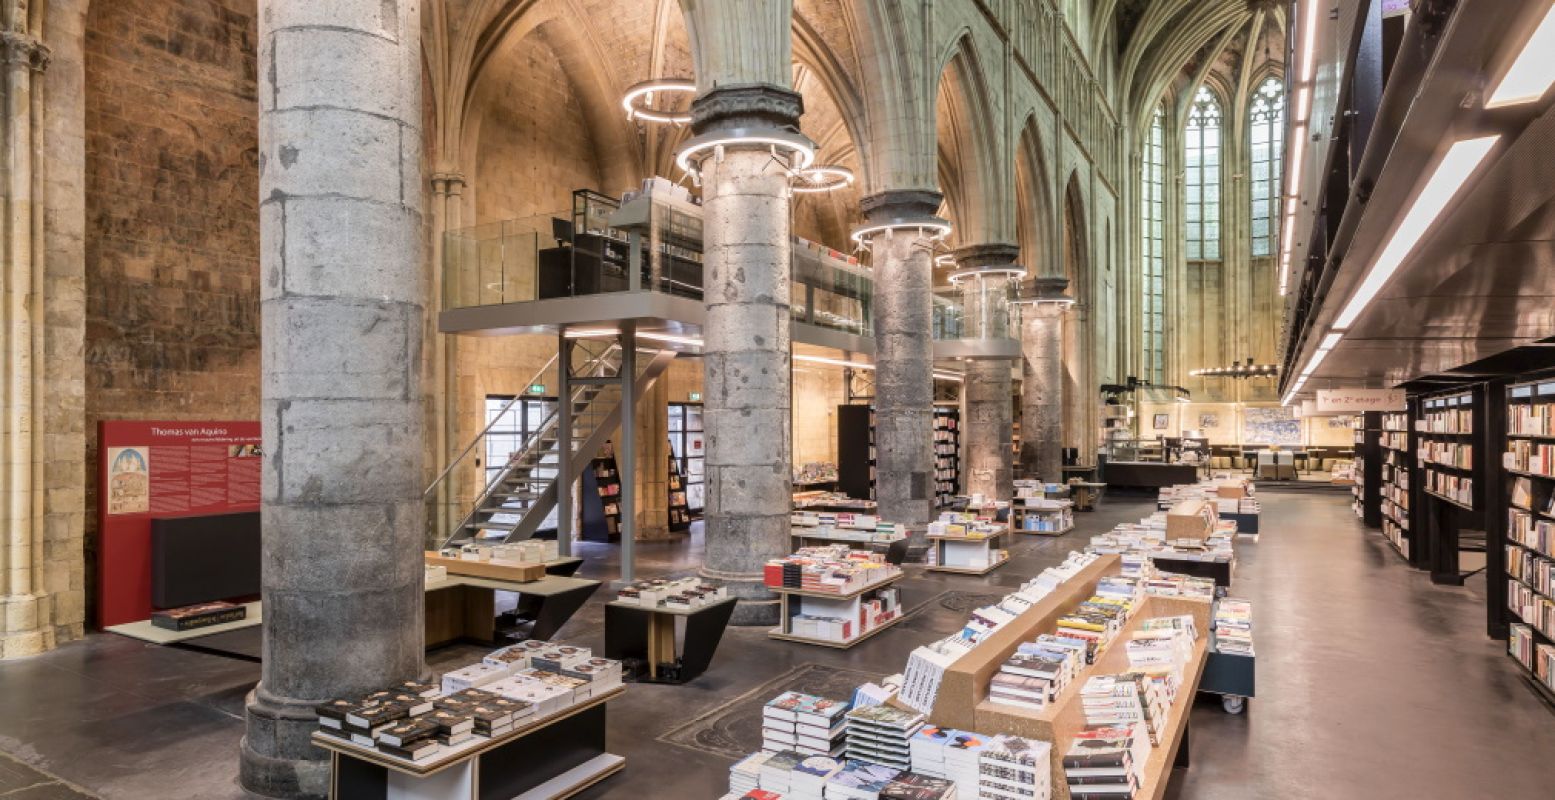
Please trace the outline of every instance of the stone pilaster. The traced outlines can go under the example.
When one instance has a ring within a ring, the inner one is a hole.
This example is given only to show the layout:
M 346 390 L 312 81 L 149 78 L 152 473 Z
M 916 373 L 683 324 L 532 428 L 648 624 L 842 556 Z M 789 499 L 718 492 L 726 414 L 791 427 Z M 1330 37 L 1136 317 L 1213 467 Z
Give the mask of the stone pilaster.
M 424 673 L 422 567 L 423 414 L 419 376 L 423 330 L 420 17 L 419 0 L 347 3 L 306 0 L 262 0 L 260 8 L 260 153 L 263 352 L 261 401 L 265 460 L 262 486 L 264 639 L 262 679 L 249 698 L 239 778 L 247 790 L 273 797 L 324 797 L 328 792 L 329 763 L 308 738 L 317 725 L 310 707 L 324 699 L 357 695 Z
M 792 0 L 760 0 L 737 3 L 683 2 L 692 39 L 700 94 L 692 106 L 694 143 L 719 139 L 731 142 L 698 154 L 704 209 L 705 322 L 703 355 L 707 498 L 703 576 L 724 583 L 740 601 L 732 619 L 736 624 L 767 625 L 777 622 L 778 600 L 762 584 L 764 562 L 790 551 L 791 472 L 790 278 L 791 256 L 790 176 L 782 161 L 795 152 L 787 146 L 775 155 L 769 143 L 738 144 L 739 137 L 775 136 L 808 147 L 797 128 L 803 109 L 801 97 L 790 90 Z
M 34 93 L 49 62 L 50 49 L 28 33 L 0 31 L 0 63 L 3 67 L 4 92 L 0 93 L 4 142 L 3 187 L 4 233 L 0 243 L 5 259 L 0 271 L 0 362 L 4 367 L 3 388 L 0 392 L 0 659 L 32 655 L 52 648 L 55 643 L 54 599 L 45 578 L 46 461 L 44 392 L 46 331 L 45 288 L 35 278 L 42 272 L 43 254 L 34 246 L 43 237 L 38 225 L 35 166 L 38 161 Z
M 1023 357 L 1021 463 L 1026 477 L 1055 482 L 1062 480 L 1063 366 L 1063 324 L 1067 306 L 1062 301 L 1066 278 L 1039 278 L 1035 281 L 1037 302 L 1023 307 L 1021 340 Z
M 964 426 L 967 471 L 966 492 L 1003 500 L 1013 496 L 1013 424 L 1011 362 L 1002 359 L 975 360 L 968 365 L 964 386 L 967 416 Z M 1020 247 L 1010 244 L 991 243 L 964 247 L 956 251 L 957 281 L 961 287 L 965 338 L 1009 340 L 1012 336 L 1009 301 L 1010 290 L 1020 274 L 1015 264 Z
M 931 229 L 912 226 L 912 221 L 944 223 L 933 216 L 942 199 L 936 192 L 903 190 L 884 192 L 862 200 L 866 226 L 900 226 L 871 236 L 874 289 L 873 325 L 876 349 L 876 496 L 882 518 L 907 525 L 913 544 L 922 544 L 933 515 L 933 338 Z

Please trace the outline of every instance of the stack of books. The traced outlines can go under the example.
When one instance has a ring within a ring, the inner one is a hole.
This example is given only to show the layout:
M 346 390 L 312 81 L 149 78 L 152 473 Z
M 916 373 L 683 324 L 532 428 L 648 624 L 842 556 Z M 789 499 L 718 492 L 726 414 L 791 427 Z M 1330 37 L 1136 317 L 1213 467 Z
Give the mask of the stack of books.
M 730 772 L 729 787 L 730 793 L 726 796 L 739 797 L 752 790 L 758 789 L 760 785 L 761 767 L 773 754 L 765 750 L 750 755 L 741 760 L 731 767 Z
M 1081 639 L 1053 634 L 1043 634 L 1036 642 L 1022 643 L 990 681 L 989 701 L 1039 711 L 1056 700 L 1066 687 L 1076 678 L 1083 667 L 1090 643 Z
M 763 750 L 771 752 L 791 750 L 807 755 L 838 756 L 844 752 L 846 720 L 849 703 L 795 692 L 786 692 L 766 703 L 763 709 Z
M 900 770 L 908 770 L 911 766 L 911 753 L 910 740 L 925 723 L 923 715 L 891 706 L 884 705 L 853 709 L 847 713 L 846 736 L 846 754 L 849 759 L 880 764 Z
M 1214 620 L 1216 651 L 1223 654 L 1250 656 L 1255 656 L 1251 633 L 1251 603 L 1247 600 L 1224 598 L 1217 603 Z
M 724 587 L 705 584 L 696 579 L 655 579 L 635 582 L 618 590 L 617 602 L 638 605 L 649 608 L 663 607 L 678 610 L 688 610 L 702 607 L 727 599 L 727 592 Z
M 946 779 L 955 785 L 959 798 L 977 798 L 979 794 L 980 755 L 987 747 L 988 739 L 980 734 L 925 725 L 910 741 L 912 772 L 932 777 Z
M 789 790 L 784 796 L 790 800 L 824 800 L 826 782 L 842 770 L 842 761 L 828 756 L 811 755 L 803 760 L 790 771 Z
M 1103 798 L 1132 798 L 1142 782 L 1144 766 L 1148 757 L 1150 744 L 1141 724 L 1119 726 L 1088 726 L 1080 731 L 1062 760 L 1071 800 L 1099 800 Z
M 886 766 L 863 761 L 846 760 L 841 769 L 827 781 L 824 792 L 824 800 L 879 800 L 881 794 L 902 771 Z
M 804 548 L 789 556 L 768 561 L 764 568 L 764 585 L 776 588 L 800 589 L 812 592 L 843 595 L 852 593 L 901 574 L 901 569 L 884 561 L 883 555 L 864 551 L 849 550 L 844 544 L 826 547 Z
M 1124 726 L 1142 723 L 1152 745 L 1159 744 L 1159 738 L 1170 713 L 1170 701 L 1165 684 L 1138 673 L 1129 673 L 1115 676 L 1094 676 L 1087 680 L 1081 690 L 1082 706 L 1086 724 L 1096 726 Z
M 1096 659 L 1118 635 L 1127 621 L 1129 606 L 1125 603 L 1094 596 L 1057 621 L 1057 633 L 1067 638 L 1079 639 L 1088 642 L 1087 663 L 1095 663 Z
M 996 737 L 979 754 L 979 780 L 978 793 L 969 796 L 990 800 L 1049 800 L 1052 796 L 1051 763 L 1051 745 L 1047 742 L 1006 735 Z

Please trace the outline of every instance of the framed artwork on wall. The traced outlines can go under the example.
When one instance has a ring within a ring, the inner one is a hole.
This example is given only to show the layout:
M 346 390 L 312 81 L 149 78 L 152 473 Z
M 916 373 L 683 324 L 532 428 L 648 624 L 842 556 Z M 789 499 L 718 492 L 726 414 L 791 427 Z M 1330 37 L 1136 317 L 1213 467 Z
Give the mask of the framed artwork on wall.
M 1219 428 L 1220 424 L 1219 415 L 1216 413 L 1202 413 L 1199 418 L 1199 428 L 1204 429 L 1212 429 Z
M 1158 413 L 1153 416 L 1153 428 L 1156 430 L 1166 430 L 1169 426 L 1170 415 L 1166 413 Z

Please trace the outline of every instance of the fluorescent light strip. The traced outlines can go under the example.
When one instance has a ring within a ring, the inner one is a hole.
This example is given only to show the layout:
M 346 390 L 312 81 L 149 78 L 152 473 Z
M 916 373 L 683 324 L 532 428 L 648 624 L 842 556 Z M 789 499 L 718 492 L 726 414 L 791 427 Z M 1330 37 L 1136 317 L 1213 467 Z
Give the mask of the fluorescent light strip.
M 1294 119 L 1301 124 L 1305 124 L 1309 117 L 1311 101 L 1311 88 L 1304 86 L 1297 90 L 1296 113 Z
M 1328 333 L 1320 345 L 1320 349 L 1329 350 L 1333 349 L 1343 337 L 1343 332 L 1336 331 Z
M 797 361 L 855 368 L 866 370 L 875 370 L 875 365 L 868 363 L 801 354 L 797 354 L 793 356 L 793 360 Z
M 1499 139 L 1499 134 L 1480 138 L 1459 141 L 1454 144 L 1434 170 L 1351 299 L 1333 323 L 1333 328 L 1346 329 L 1352 327 L 1358 317 L 1424 236 L 1443 210 L 1469 179 Z
M 1509 69 L 1496 86 L 1486 104 L 1486 109 L 1537 101 L 1544 96 L 1555 81 L 1555 4 L 1546 10 L 1544 18 L 1524 45 Z
M 1305 10 L 1302 37 L 1302 60 L 1301 83 L 1306 84 L 1311 82 L 1315 69 L 1315 29 L 1319 0 L 1308 0 Z

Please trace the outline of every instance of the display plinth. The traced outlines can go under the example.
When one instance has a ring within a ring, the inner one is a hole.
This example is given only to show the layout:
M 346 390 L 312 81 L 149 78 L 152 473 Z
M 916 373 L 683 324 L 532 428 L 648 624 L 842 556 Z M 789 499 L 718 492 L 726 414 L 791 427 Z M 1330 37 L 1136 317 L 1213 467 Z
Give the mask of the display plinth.
M 841 618 L 855 621 L 859 620 L 861 607 L 866 597 L 897 582 L 904 574 L 898 573 L 887 578 L 870 584 L 845 594 L 839 594 L 781 587 L 766 587 L 779 596 L 781 625 L 768 631 L 768 637 L 775 639 L 845 649 L 850 648 L 902 620 L 899 608 L 895 617 L 878 624 L 868 630 L 845 639 L 814 637 L 793 633 L 792 618 L 802 611 L 807 601 L 820 601 L 827 604 L 826 611 Z
M 678 609 L 660 606 L 650 607 L 618 601 L 605 603 L 605 654 L 607 658 L 622 660 L 637 658 L 645 661 L 648 668 L 647 678 L 638 678 L 639 682 L 682 684 L 695 679 L 708 668 L 735 608 L 737 598 L 728 598 L 693 609 Z M 684 619 L 684 645 L 677 659 L 676 650 L 676 619 Z M 660 664 L 677 663 L 677 674 L 671 677 L 660 674 Z
M 538 580 L 547 574 L 546 564 L 539 562 L 524 562 L 495 559 L 487 561 L 474 561 L 443 556 L 429 550 L 424 556 L 427 566 L 439 566 L 445 568 L 449 574 L 516 582 L 528 582 Z
M 930 546 L 934 549 L 937 556 L 936 564 L 926 567 L 927 571 L 961 574 L 985 575 L 1002 566 L 1010 560 L 1008 554 L 998 555 L 1005 533 L 981 538 L 954 536 L 929 535 Z M 952 560 L 951 556 L 959 551 L 969 551 L 974 554 L 981 555 L 984 562 L 982 566 L 945 563 Z
M 605 751 L 605 703 L 625 691 L 621 687 L 498 737 L 479 737 L 449 748 L 421 764 L 406 761 L 320 731 L 312 734 L 311 743 L 331 753 L 331 800 L 505 800 L 520 798 L 535 800 L 567 798 L 624 768 L 624 758 Z

